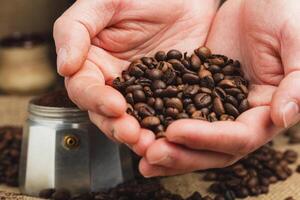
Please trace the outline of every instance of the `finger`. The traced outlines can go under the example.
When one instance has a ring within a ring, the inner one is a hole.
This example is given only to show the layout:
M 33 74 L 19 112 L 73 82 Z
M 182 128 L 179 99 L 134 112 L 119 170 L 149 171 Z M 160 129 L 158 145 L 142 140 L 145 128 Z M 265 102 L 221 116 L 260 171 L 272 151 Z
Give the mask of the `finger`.
M 272 119 L 277 126 L 286 128 L 290 127 L 294 125 L 298 122 L 300 121 L 300 108 L 299 110 L 300 102 L 300 91 L 299 93 L 300 85 L 299 87 L 300 81 L 300 71 L 295 71 L 291 73 L 290 73 L 281 81 L 279 86 L 272 99 L 271 114 Z
M 115 118 L 110 118 L 102 116 L 96 113 L 90 112 L 89 111 L 89 116 L 91 120 L 99 129 L 105 133 L 108 137 L 113 138 L 122 143 L 124 143 L 129 145 L 133 145 L 137 143 L 140 137 L 140 132 L 141 130 L 139 125 L 136 119 L 131 116 L 127 114 L 122 115 L 121 117 Z
M 142 158 L 140 161 L 139 166 L 139 170 L 141 174 L 145 177 L 150 178 L 148 177 L 163 176 L 170 176 L 175 175 L 184 174 L 190 171 L 187 169 L 183 170 L 179 170 L 170 168 L 163 167 L 149 164 L 145 158 Z
M 259 107 L 253 108 L 245 112 L 235 121 L 221 121 L 210 123 L 210 122 L 195 120 L 180 120 L 171 124 L 167 129 L 166 134 L 168 141 L 184 145 L 190 148 L 194 149 L 215 151 L 233 155 L 244 155 L 254 150 L 260 146 L 268 142 L 277 132 L 274 128 L 270 116 L 270 107 L 265 106 L 263 107 Z
M 269 106 L 271 105 L 272 97 L 275 92 L 277 88 L 277 87 L 270 85 L 258 85 L 254 84 L 250 86 L 249 94 L 247 99 L 248 99 L 250 106 L 250 107 L 265 106 Z
M 116 117 L 124 114 L 126 110 L 126 102 L 124 98 L 118 91 L 111 87 L 106 85 L 105 84 L 104 78 L 101 72 L 95 64 L 89 61 L 86 61 L 83 66 L 82 69 L 72 76 L 66 79 L 65 83 L 70 97 L 79 107 L 88 110 L 102 114 L 106 116 Z
M 170 143 L 165 139 L 161 139 L 154 142 L 148 149 L 146 155 L 146 159 L 150 165 L 155 165 L 181 170 L 188 169 L 192 171 L 205 169 L 212 168 L 217 168 L 224 167 L 232 163 L 234 156 L 221 153 L 218 153 L 210 151 L 197 151 L 185 148 L 185 147 Z
M 149 130 L 145 129 L 141 129 L 140 136 L 138 142 L 132 146 L 132 150 L 136 153 L 141 156 L 144 156 L 146 152 L 146 151 L 151 144 L 155 141 L 155 136 L 153 132 Z
M 105 28 L 111 19 L 114 13 L 114 11 L 117 5 L 112 1 L 78 1 L 72 5 L 61 17 L 56 20 L 54 27 L 54 33 L 53 33 L 56 46 L 57 54 L 57 61 L 58 71 L 61 75 L 68 76 L 73 74 L 78 71 L 84 62 L 88 52 L 91 42 L 91 38 L 95 37 L 101 30 Z

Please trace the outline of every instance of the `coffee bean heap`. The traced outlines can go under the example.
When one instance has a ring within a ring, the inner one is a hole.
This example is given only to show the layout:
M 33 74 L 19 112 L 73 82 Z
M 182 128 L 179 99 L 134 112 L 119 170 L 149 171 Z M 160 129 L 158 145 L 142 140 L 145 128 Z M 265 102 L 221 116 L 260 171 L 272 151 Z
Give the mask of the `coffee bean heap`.
M 291 150 L 288 150 L 282 153 L 282 152 L 276 150 L 271 147 L 266 145 L 262 147 L 256 151 L 250 154 L 235 164 L 231 166 L 221 169 L 212 170 L 206 173 L 203 180 L 210 181 L 217 181 L 210 186 L 209 191 L 218 194 L 218 199 L 232 200 L 236 198 L 245 198 L 248 196 L 257 196 L 261 194 L 265 194 L 269 192 L 269 185 L 281 181 L 286 180 L 293 173 L 288 165 L 296 162 L 298 156 L 296 152 Z
M 135 117 L 143 127 L 150 129 L 156 133 L 163 133 L 167 126 L 175 120 L 189 118 L 209 121 L 212 122 L 220 120 L 233 120 L 250 107 L 247 100 L 248 88 L 248 83 L 244 78 L 239 62 L 228 58 L 222 55 L 215 55 L 206 47 L 200 47 L 190 56 L 177 50 L 171 50 L 166 53 L 162 51 L 158 51 L 154 57 L 143 57 L 132 62 L 126 71 L 122 71 L 122 77 L 115 78 L 112 85 L 124 95 L 129 105 L 127 112 Z
M 51 198 L 55 200 L 184 200 L 180 195 L 172 194 L 168 191 L 164 189 L 164 187 L 160 184 L 158 179 L 139 179 L 137 180 L 131 181 L 121 184 L 118 186 L 107 191 L 95 193 L 88 193 L 79 195 L 72 197 L 68 191 L 63 189 L 55 191 L 54 189 L 45 189 L 40 192 L 39 196 L 43 198 Z M 194 192 L 191 196 L 185 199 L 186 200 L 213 200 L 208 196 L 202 197 L 199 192 Z
M 0 128 L 0 180 L 0 184 L 6 184 L 10 186 L 18 186 L 18 173 L 19 167 L 20 151 L 22 136 L 22 128 L 18 127 L 5 126 Z

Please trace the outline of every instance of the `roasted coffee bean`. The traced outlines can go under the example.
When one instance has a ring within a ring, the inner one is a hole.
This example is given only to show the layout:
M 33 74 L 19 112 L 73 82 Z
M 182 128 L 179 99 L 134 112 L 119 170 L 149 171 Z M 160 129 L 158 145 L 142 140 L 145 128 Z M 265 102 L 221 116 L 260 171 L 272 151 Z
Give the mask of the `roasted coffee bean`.
M 284 200 L 297 200 L 295 199 L 294 198 L 290 196 L 290 197 L 285 198 Z
M 210 113 L 207 117 L 208 121 L 212 122 L 217 121 L 218 121 L 218 120 L 217 116 L 215 112 Z
M 166 107 L 170 107 L 175 108 L 180 112 L 184 111 L 183 110 L 183 106 L 182 101 L 178 98 L 170 98 L 166 100 L 165 103 Z
M 203 79 L 209 76 L 211 77 L 212 75 L 210 71 L 206 70 L 200 70 L 198 74 L 198 77 L 199 75 L 200 79 Z
M 200 88 L 198 85 L 191 85 L 187 87 L 186 88 L 183 92 L 184 96 L 190 98 L 196 95 L 198 92 Z
M 210 103 L 211 105 L 212 100 L 211 96 L 205 93 L 201 93 L 197 94 L 194 98 L 194 103 L 197 108 L 202 108 L 208 106 Z
M 183 106 L 186 107 L 190 104 L 194 103 L 192 102 L 194 101 L 190 98 L 186 98 L 184 99 L 183 100 Z
M 183 83 L 194 84 L 198 84 L 200 80 L 198 76 L 194 74 L 189 73 L 185 73 L 182 77 Z
M 199 93 L 203 93 L 212 94 L 212 90 L 206 87 L 200 87 L 199 89 Z
M 237 88 L 226 88 L 224 89 L 227 94 L 230 95 L 235 96 L 241 93 L 241 90 Z
M 213 181 L 217 180 L 218 175 L 216 174 L 218 173 L 212 172 L 206 172 L 203 178 L 203 180 L 209 181 Z
M 144 92 L 147 97 L 152 97 L 153 95 L 153 93 L 150 87 L 148 86 L 144 86 L 143 89 Z
M 144 71 L 137 66 L 136 65 L 129 68 L 129 73 L 131 76 L 140 77 L 144 75 Z
M 238 108 L 239 112 L 242 113 L 247 110 L 249 109 L 249 103 L 247 99 L 243 99 L 240 104 Z
M 150 70 L 146 70 L 146 75 L 149 79 L 153 80 L 157 80 L 161 79 L 161 78 L 163 74 L 163 72 L 161 70 L 157 69 L 156 70 L 155 68 Z
M 220 82 L 220 81 L 224 80 L 224 75 L 221 73 L 215 73 L 214 75 L 213 73 L 213 78 L 216 83 Z
M 130 85 L 126 88 L 125 92 L 127 93 L 131 93 L 137 90 L 143 90 L 143 87 L 140 85 Z
M 212 91 L 212 95 L 213 97 L 217 97 L 221 99 L 221 100 L 225 100 L 226 94 L 226 93 L 222 88 L 218 87 L 214 88 L 214 90 Z
M 143 63 L 145 65 L 149 67 L 151 65 L 153 61 L 151 57 L 142 57 L 141 60 Z
M 194 70 L 196 71 L 199 70 L 202 63 L 198 56 L 194 54 L 193 54 L 190 59 L 190 67 Z
M 164 61 L 166 58 L 166 53 L 163 51 L 158 51 L 155 55 L 155 59 L 158 61 Z
M 159 113 L 160 112 L 162 111 L 164 107 L 164 103 L 162 99 L 160 98 L 156 98 L 154 104 L 155 111 L 156 109 Z
M 53 193 L 52 198 L 55 200 L 69 200 L 71 197 L 71 195 L 69 191 L 65 189 L 58 189 Z
M 191 115 L 196 111 L 197 111 L 197 109 L 194 104 L 189 104 L 186 108 L 187 113 Z
M 216 73 L 220 73 L 222 69 L 221 68 L 220 66 L 216 65 L 210 65 L 208 68 L 208 69 L 210 72 L 215 74 Z
M 178 95 L 179 91 L 177 87 L 172 85 L 168 85 L 170 86 L 167 86 L 167 88 L 163 90 L 162 95 L 165 97 L 176 97 Z
M 203 61 L 207 59 L 211 54 L 210 48 L 209 50 L 207 47 L 201 47 L 199 48 L 194 51 L 197 56 Z
M 151 80 L 143 77 L 141 77 L 134 82 L 137 84 L 139 84 L 143 86 L 151 86 L 152 82 Z
M 142 120 L 141 125 L 146 128 L 152 128 L 159 125 L 160 123 L 160 121 L 158 117 L 152 116 L 148 116 L 150 117 L 146 117 Z
M 207 115 L 210 113 L 210 109 L 206 107 L 199 110 L 204 114 Z
M 144 90 L 136 90 L 133 92 L 133 96 L 134 102 L 145 102 L 146 100 L 146 96 L 144 92 L 142 91 Z
M 179 114 L 179 110 L 175 108 L 171 107 L 170 107 L 166 109 L 166 115 L 169 116 L 173 118 L 177 118 L 178 114 Z
M 226 102 L 231 104 L 235 107 L 237 108 L 238 106 L 239 108 L 239 104 L 236 98 L 230 95 L 227 95 L 225 98 L 225 100 Z
M 152 107 L 148 106 L 143 106 L 145 107 L 140 107 L 138 111 L 138 114 L 142 117 L 146 117 L 155 115 L 155 111 Z
M 300 173 L 300 165 L 298 165 L 296 169 L 296 172 Z
M 226 111 L 226 113 L 229 113 L 227 114 L 231 115 L 236 118 L 240 113 L 239 112 L 233 105 L 229 103 L 225 103 L 224 106 L 224 107 Z
M 193 112 L 191 116 L 193 118 L 191 119 L 205 120 L 206 122 L 207 119 L 205 114 L 198 110 L 198 111 Z
M 39 197 L 42 198 L 48 199 L 52 197 L 52 194 L 56 191 L 53 189 L 44 189 L 39 192 Z
M 213 108 L 215 113 L 219 116 L 220 116 L 225 113 L 225 109 L 221 100 L 219 97 L 215 97 L 213 103 Z
M 223 88 L 233 88 L 237 87 L 235 81 L 226 79 L 221 81 L 218 83 L 218 87 L 219 86 Z
M 133 104 L 134 102 L 133 94 L 132 93 L 128 93 L 128 95 L 127 93 L 125 98 L 128 103 Z
M 170 68 L 168 68 L 164 73 L 162 77 L 162 80 L 165 81 L 166 84 L 170 84 L 174 82 L 176 79 L 176 74 L 174 70 Z
M 220 121 L 234 121 L 235 118 L 233 116 L 225 114 L 224 114 L 220 116 Z
M 170 50 L 169 52 L 168 50 L 167 57 L 168 60 L 172 59 L 176 59 L 180 60 L 182 57 L 182 53 L 180 51 L 176 50 Z
M 189 117 L 189 115 L 185 113 L 180 113 L 177 115 L 177 119 L 188 119 Z
M 237 72 L 239 72 L 239 69 L 234 66 L 230 64 L 228 65 L 226 65 L 226 66 L 222 68 L 222 73 L 225 75 L 232 75 L 236 73 Z
M 152 85 L 153 90 L 160 89 L 165 89 L 167 86 L 165 82 L 161 80 L 155 80 Z
M 289 150 L 285 151 L 283 156 L 288 163 L 293 163 L 297 160 L 298 156 L 297 152 L 296 152 L 292 150 Z
M 213 88 L 215 87 L 214 78 L 213 80 L 212 76 L 207 76 L 202 79 L 200 79 L 200 84 L 202 87 Z

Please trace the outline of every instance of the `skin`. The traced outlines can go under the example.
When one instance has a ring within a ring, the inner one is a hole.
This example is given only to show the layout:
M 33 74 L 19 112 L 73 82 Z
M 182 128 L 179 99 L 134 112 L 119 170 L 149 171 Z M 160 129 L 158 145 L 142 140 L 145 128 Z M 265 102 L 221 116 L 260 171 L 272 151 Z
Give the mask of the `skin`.
M 155 1 L 92 1 L 82 0 L 77 2 L 55 23 L 54 32 L 58 55 L 58 72 L 66 77 L 66 87 L 71 98 L 78 106 L 89 111 L 91 119 L 108 137 L 128 145 L 138 154 L 143 157 L 140 163 L 140 171 L 145 177 L 174 175 L 209 168 L 215 168 L 227 166 L 271 140 L 281 130 L 294 124 L 300 119 L 299 113 L 300 93 L 296 87 L 300 80 L 300 66 L 297 59 L 300 55 L 300 41 L 298 21 L 300 8 L 300 4 L 295 0 L 232 0 L 225 3 L 214 18 L 218 1 L 197 0 L 193 1 L 174 1 L 166 3 Z M 115 90 L 108 86 L 112 79 L 120 74 L 132 59 L 144 55 L 152 55 L 155 51 L 176 48 L 189 51 L 204 44 L 215 53 L 222 54 L 241 61 L 244 70 L 251 83 L 249 99 L 252 108 L 241 115 L 233 122 L 217 122 L 211 123 L 193 120 L 179 120 L 170 125 L 166 132 L 166 138 L 155 141 L 153 133 L 140 127 L 135 119 L 125 113 L 126 104 L 124 98 Z

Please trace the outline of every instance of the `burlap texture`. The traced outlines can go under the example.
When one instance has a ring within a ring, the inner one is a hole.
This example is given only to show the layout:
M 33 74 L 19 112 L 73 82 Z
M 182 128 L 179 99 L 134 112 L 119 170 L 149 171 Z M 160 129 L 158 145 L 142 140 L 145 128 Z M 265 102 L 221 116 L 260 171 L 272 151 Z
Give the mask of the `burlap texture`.
M 24 124 L 27 114 L 27 104 L 31 97 L 0 96 L 0 125 L 20 125 Z M 195 191 L 200 191 L 202 195 L 207 193 L 206 190 L 209 184 L 209 183 L 201 181 L 201 174 L 192 173 L 185 175 L 166 178 L 161 181 L 167 189 L 175 193 L 179 193 L 185 197 Z M 246 198 L 252 200 L 256 199 L 259 200 L 283 200 L 289 196 L 293 196 L 295 200 L 300 200 L 300 173 L 295 173 L 286 181 L 275 184 L 271 186 L 270 191 L 268 195 L 262 195 L 258 197 Z M 39 198 L 35 198 L 18 195 L 15 193 L 19 193 L 17 188 L 11 188 L 4 186 L 0 186 L 0 200 L 2 196 L 6 199 L 29 200 L 35 200 Z M 300 145 L 291 145 L 287 146 L 287 139 L 281 135 L 275 139 L 275 145 L 277 149 L 283 150 L 288 148 L 296 150 L 300 154 Z M 292 168 L 295 169 L 296 165 L 293 165 Z M 300 160 L 299 158 L 298 164 L 300 164 Z

